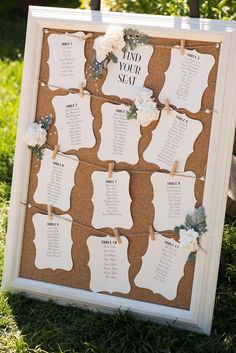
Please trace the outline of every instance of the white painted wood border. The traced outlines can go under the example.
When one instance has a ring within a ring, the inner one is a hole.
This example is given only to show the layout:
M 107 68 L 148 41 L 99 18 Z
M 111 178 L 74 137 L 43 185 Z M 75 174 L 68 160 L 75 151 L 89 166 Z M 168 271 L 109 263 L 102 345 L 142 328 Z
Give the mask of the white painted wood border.
M 203 19 L 175 18 L 174 17 L 86 11 L 67 9 L 40 7 L 30 7 L 28 20 L 23 77 L 14 166 L 7 238 L 2 286 L 3 290 L 16 291 L 22 291 L 31 296 L 43 299 L 52 298 L 58 302 L 64 304 L 69 303 L 96 310 L 107 312 L 112 312 L 118 308 L 129 311 L 142 318 L 150 318 L 164 324 L 170 324 L 174 326 L 203 333 L 210 334 L 214 304 L 221 245 L 226 202 L 236 117 L 234 106 L 236 94 L 236 26 L 234 21 L 219 21 Z M 207 251 L 207 255 L 199 251 L 196 262 L 190 310 L 183 310 L 135 300 L 95 293 L 23 278 L 19 277 L 19 273 L 25 213 L 25 206 L 19 205 L 21 201 L 26 202 L 28 189 L 31 155 L 21 138 L 22 133 L 31 121 L 35 120 L 42 39 L 43 28 L 52 28 L 103 32 L 109 24 L 116 24 L 135 27 L 154 37 L 179 38 L 194 40 L 211 41 L 217 43 L 222 42 L 214 107 L 217 112 L 213 117 L 204 199 L 207 214 L 208 232 L 204 237 L 202 245 Z

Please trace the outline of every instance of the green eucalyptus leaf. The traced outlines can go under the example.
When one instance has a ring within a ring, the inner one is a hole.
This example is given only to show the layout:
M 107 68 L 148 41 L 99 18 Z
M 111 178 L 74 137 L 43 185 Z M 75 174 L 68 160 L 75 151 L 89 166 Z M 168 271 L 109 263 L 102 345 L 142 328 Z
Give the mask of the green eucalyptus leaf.
M 177 226 L 174 228 L 174 232 L 178 235 L 179 235 L 179 232 L 180 228 L 181 227 Z
M 193 263 L 194 262 L 196 261 L 196 252 L 191 252 L 188 257 L 188 261 Z

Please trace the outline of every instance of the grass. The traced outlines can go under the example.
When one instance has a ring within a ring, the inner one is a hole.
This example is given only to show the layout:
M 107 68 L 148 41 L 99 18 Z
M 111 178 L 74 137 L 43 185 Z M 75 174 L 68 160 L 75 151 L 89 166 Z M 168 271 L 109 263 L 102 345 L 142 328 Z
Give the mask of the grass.
M 223 246 L 223 252 L 227 265 L 227 272 L 224 280 L 217 291 L 212 333 L 210 337 L 190 332 L 177 330 L 173 327 L 163 327 L 148 321 L 144 322 L 136 320 L 128 313 L 118 313 L 113 316 L 90 312 L 69 306 L 61 307 L 52 302 L 42 302 L 30 299 L 20 295 L 14 295 L 6 293 L 0 293 L 0 353 L 159 353 L 236 353 L 236 347 L 236 222 L 228 218 L 225 223 Z M 0 13 L 1 17 L 0 26 L 0 156 L 1 163 L 0 171 L 0 280 L 2 275 L 3 260 L 8 207 L 9 199 L 11 174 L 14 150 L 14 143 L 18 111 L 24 40 L 26 20 L 14 14 L 13 7 L 16 1 L 4 1 L 4 6 L 0 3 Z M 7 16 L 6 11 L 11 12 L 13 16 Z M 63 5 L 61 0 L 59 5 Z

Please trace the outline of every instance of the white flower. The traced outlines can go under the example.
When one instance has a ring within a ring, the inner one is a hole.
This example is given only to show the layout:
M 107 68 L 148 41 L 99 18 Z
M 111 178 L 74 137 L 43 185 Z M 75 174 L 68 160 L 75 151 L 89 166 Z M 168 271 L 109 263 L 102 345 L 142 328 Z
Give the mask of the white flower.
M 153 100 L 151 97 L 152 95 L 152 90 L 149 89 L 145 87 L 143 87 L 139 89 L 134 97 L 134 102 L 137 107 L 141 104 L 146 101 Z
M 32 147 L 37 146 L 35 145 L 41 146 L 46 142 L 46 138 L 47 132 L 43 127 L 42 129 L 42 124 L 35 123 L 31 123 L 28 127 L 27 131 L 24 133 L 23 138 L 27 145 Z
M 112 52 L 113 49 L 110 40 L 108 39 L 104 36 L 99 36 L 94 40 L 94 44 L 93 47 L 96 51 L 96 58 L 98 62 L 102 62 L 110 52 Z
M 181 229 L 179 230 L 180 242 L 183 247 L 187 250 L 191 252 L 193 252 L 197 251 L 199 247 L 198 242 L 199 235 L 198 232 L 197 232 L 190 228 L 191 229 L 185 230 L 187 229 Z
M 106 31 L 105 36 L 106 40 L 108 40 L 113 48 L 113 50 L 118 49 L 116 50 L 121 50 L 124 46 L 125 48 L 126 43 L 124 39 L 124 37 L 123 28 L 119 26 L 109 26 Z
M 148 100 L 150 101 L 144 101 L 144 102 L 137 105 L 136 106 L 137 110 L 136 115 L 137 113 L 137 120 L 140 124 L 141 126 L 145 127 L 149 125 L 152 121 L 157 120 L 158 120 L 159 116 L 159 113 L 156 107 L 156 103 L 152 101 L 152 99 Z

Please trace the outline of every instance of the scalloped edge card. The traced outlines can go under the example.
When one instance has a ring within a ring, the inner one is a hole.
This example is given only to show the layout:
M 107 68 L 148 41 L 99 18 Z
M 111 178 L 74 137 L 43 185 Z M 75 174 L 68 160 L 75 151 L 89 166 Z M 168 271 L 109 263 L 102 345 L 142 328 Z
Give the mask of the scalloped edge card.
M 140 88 L 144 86 L 144 83 L 149 73 L 148 68 L 149 62 L 154 50 L 151 45 L 141 45 L 143 46 L 138 46 L 133 50 L 128 50 L 124 52 L 121 50 L 114 50 L 113 54 L 117 57 L 118 61 L 117 63 L 110 62 L 107 67 L 107 75 L 104 83 L 102 87 L 102 92 L 107 95 L 113 95 L 117 96 L 121 98 L 126 98 L 133 99 L 134 95 Z
M 138 146 L 139 140 L 141 136 L 140 129 L 140 125 L 136 119 L 127 119 L 127 113 L 130 107 L 124 104 L 120 105 L 109 103 L 104 103 L 102 106 L 102 126 L 100 130 L 101 136 L 101 143 L 98 152 L 98 158 L 103 161 L 106 160 L 113 160 L 117 162 L 125 162 L 131 164 L 136 164 L 139 159 Z
M 34 242 L 36 249 L 35 266 L 39 269 L 43 269 L 50 268 L 54 270 L 58 269 L 62 269 L 68 271 L 72 269 L 73 265 L 71 251 L 73 242 L 71 237 L 72 217 L 68 214 L 62 215 L 68 220 L 58 217 L 54 217 L 49 222 L 48 215 L 43 215 L 37 213 L 33 215 L 32 220 L 35 230 L 35 235 Z
M 152 139 L 149 145 L 143 154 L 143 157 L 146 161 L 157 164 L 161 169 L 165 169 L 171 171 L 174 162 L 178 160 L 177 171 L 182 172 L 184 171 L 186 162 L 189 156 L 193 151 L 194 144 L 197 138 L 203 129 L 202 123 L 198 120 L 191 119 L 185 114 L 181 114 L 173 110 L 171 110 L 169 114 L 164 110 L 162 110 L 160 121 L 156 128 L 152 132 Z
M 58 137 L 58 143 L 62 152 L 65 152 L 69 150 L 77 150 L 81 148 L 90 148 L 94 146 L 96 141 L 93 131 L 93 117 L 91 112 L 90 105 L 91 97 L 87 91 L 84 91 L 84 96 L 82 97 L 78 94 L 74 94 L 70 93 L 64 96 L 54 96 L 52 100 L 52 104 L 54 109 L 56 118 L 55 125 L 57 129 Z
M 134 280 L 136 286 L 149 289 L 154 293 L 157 293 L 169 300 L 174 300 L 177 295 L 178 286 L 181 279 L 184 275 L 184 268 L 190 252 L 182 248 L 178 242 L 173 239 L 165 237 L 156 231 L 154 242 L 150 236 L 147 250 L 145 254 L 142 258 L 142 265 L 140 270 Z
M 197 201 L 195 197 L 195 182 L 196 180 L 194 172 L 186 172 L 181 175 L 172 176 L 169 174 L 156 172 L 151 175 L 151 180 L 153 188 L 153 192 L 154 196 L 152 201 L 155 211 L 154 223 L 154 228 L 158 231 L 170 230 L 174 230 L 176 225 L 184 223 L 185 218 L 186 214 L 193 210 Z
M 128 172 L 124 171 L 117 172 L 113 172 L 111 178 L 108 177 L 108 172 L 96 171 L 92 173 L 93 193 L 92 202 L 93 202 L 94 210 L 92 220 L 91 222 L 93 227 L 98 228 L 108 227 L 113 228 L 119 227 L 127 229 L 131 228 L 133 224 L 130 207 L 131 203 L 131 198 L 129 192 L 129 188 L 130 176 Z
M 53 151 L 45 149 L 39 172 L 38 171 L 37 178 L 38 182 L 37 187 L 33 196 L 34 201 L 39 204 L 52 205 L 50 206 L 56 207 L 64 211 L 68 210 L 70 207 L 70 197 L 72 189 L 75 184 L 74 178 L 75 172 L 79 164 L 79 161 L 77 157 L 68 156 L 64 156 L 58 153 L 55 160 L 52 159 L 52 155 Z
M 82 32 L 78 32 L 71 34 L 51 34 L 48 36 L 49 56 L 48 62 L 49 68 L 49 74 L 48 85 L 51 90 L 59 89 L 56 87 L 68 89 L 71 88 L 75 88 L 79 89 L 80 84 L 86 85 L 86 80 L 84 71 L 86 59 L 85 54 L 85 34 Z
M 110 293 L 117 292 L 128 294 L 131 288 L 129 280 L 129 270 L 130 264 L 128 260 L 128 239 L 123 236 L 120 237 L 121 241 L 120 245 L 115 238 L 108 236 L 104 237 L 94 236 L 90 236 L 87 240 L 87 244 L 89 251 L 89 261 L 88 265 L 90 269 L 90 289 L 95 292 L 105 291 Z
M 193 50 L 185 49 L 184 55 L 180 55 L 180 51 L 177 47 L 171 49 L 171 59 L 169 67 L 165 73 L 165 83 L 158 97 L 161 103 L 165 104 L 165 99 L 168 99 L 169 103 L 179 108 L 183 108 L 195 113 L 201 109 L 201 103 L 204 92 L 208 85 L 208 80 L 210 72 L 215 62 L 215 60 L 213 56 L 209 54 L 203 54 Z

